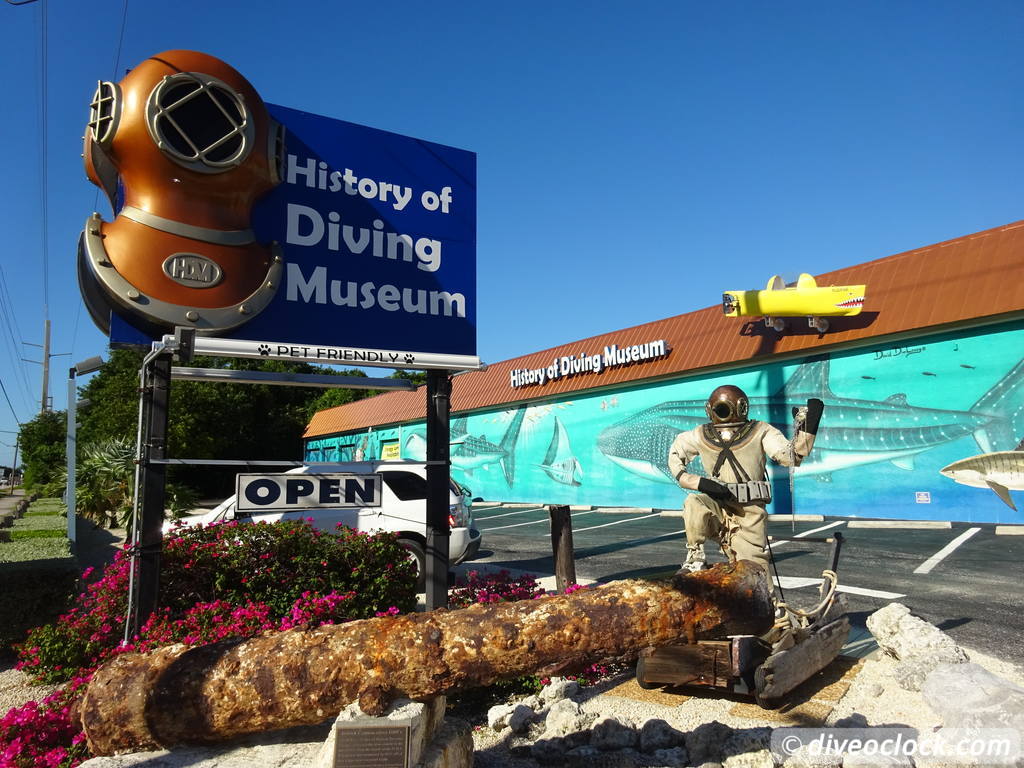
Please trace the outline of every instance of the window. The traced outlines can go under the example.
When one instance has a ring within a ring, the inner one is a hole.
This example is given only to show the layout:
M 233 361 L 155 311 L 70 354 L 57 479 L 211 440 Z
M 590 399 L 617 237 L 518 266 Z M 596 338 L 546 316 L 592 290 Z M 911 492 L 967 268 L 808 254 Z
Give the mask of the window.
M 426 498 L 427 487 L 425 478 L 409 471 L 395 471 L 385 470 L 380 472 L 383 480 L 399 500 L 413 500 Z

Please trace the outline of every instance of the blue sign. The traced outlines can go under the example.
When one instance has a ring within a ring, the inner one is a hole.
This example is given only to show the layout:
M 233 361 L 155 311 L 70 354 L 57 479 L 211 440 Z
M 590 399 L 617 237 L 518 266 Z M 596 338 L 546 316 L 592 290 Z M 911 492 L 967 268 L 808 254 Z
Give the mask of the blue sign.
M 279 283 L 269 304 L 247 322 L 217 337 L 318 346 L 338 346 L 458 355 L 476 355 L 476 158 L 475 153 L 270 104 L 267 110 L 286 130 L 281 183 L 254 206 L 251 226 L 259 243 L 277 242 L 284 258 Z M 111 324 L 111 343 L 138 343 L 139 335 L 123 316 Z

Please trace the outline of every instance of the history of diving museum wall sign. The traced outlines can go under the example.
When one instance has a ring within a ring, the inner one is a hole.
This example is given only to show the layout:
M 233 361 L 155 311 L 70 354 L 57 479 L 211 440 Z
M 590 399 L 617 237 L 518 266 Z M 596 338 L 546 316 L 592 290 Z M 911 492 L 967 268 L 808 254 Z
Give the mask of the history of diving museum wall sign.
M 515 388 L 533 385 L 542 385 L 549 381 L 581 374 L 598 374 L 607 369 L 661 358 L 667 356 L 671 350 L 666 340 L 660 339 L 639 344 L 621 347 L 615 344 L 605 346 L 601 353 L 585 353 L 556 357 L 550 365 L 536 368 L 514 369 L 510 371 L 510 387 Z

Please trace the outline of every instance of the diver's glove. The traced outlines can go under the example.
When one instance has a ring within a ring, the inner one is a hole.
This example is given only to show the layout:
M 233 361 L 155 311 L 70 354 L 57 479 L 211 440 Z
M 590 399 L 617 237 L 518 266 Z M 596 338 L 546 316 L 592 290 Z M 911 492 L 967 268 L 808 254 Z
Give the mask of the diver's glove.
M 699 480 L 697 490 L 715 500 L 721 502 L 737 502 L 735 495 L 724 485 L 712 479 L 702 477 Z
M 806 417 L 804 422 L 803 430 L 812 435 L 815 435 L 818 429 L 820 420 L 824 409 L 824 404 L 822 400 L 816 398 L 812 398 L 807 401 Z

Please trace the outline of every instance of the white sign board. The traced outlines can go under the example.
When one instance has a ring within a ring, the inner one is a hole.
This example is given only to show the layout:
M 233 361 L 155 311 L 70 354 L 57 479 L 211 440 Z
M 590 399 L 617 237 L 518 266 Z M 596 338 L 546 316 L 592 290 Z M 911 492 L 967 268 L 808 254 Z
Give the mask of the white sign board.
M 376 474 L 333 473 L 314 474 L 241 474 L 237 475 L 236 498 L 236 508 L 239 512 L 251 514 L 294 511 L 316 508 L 371 507 L 381 507 L 381 476 Z

